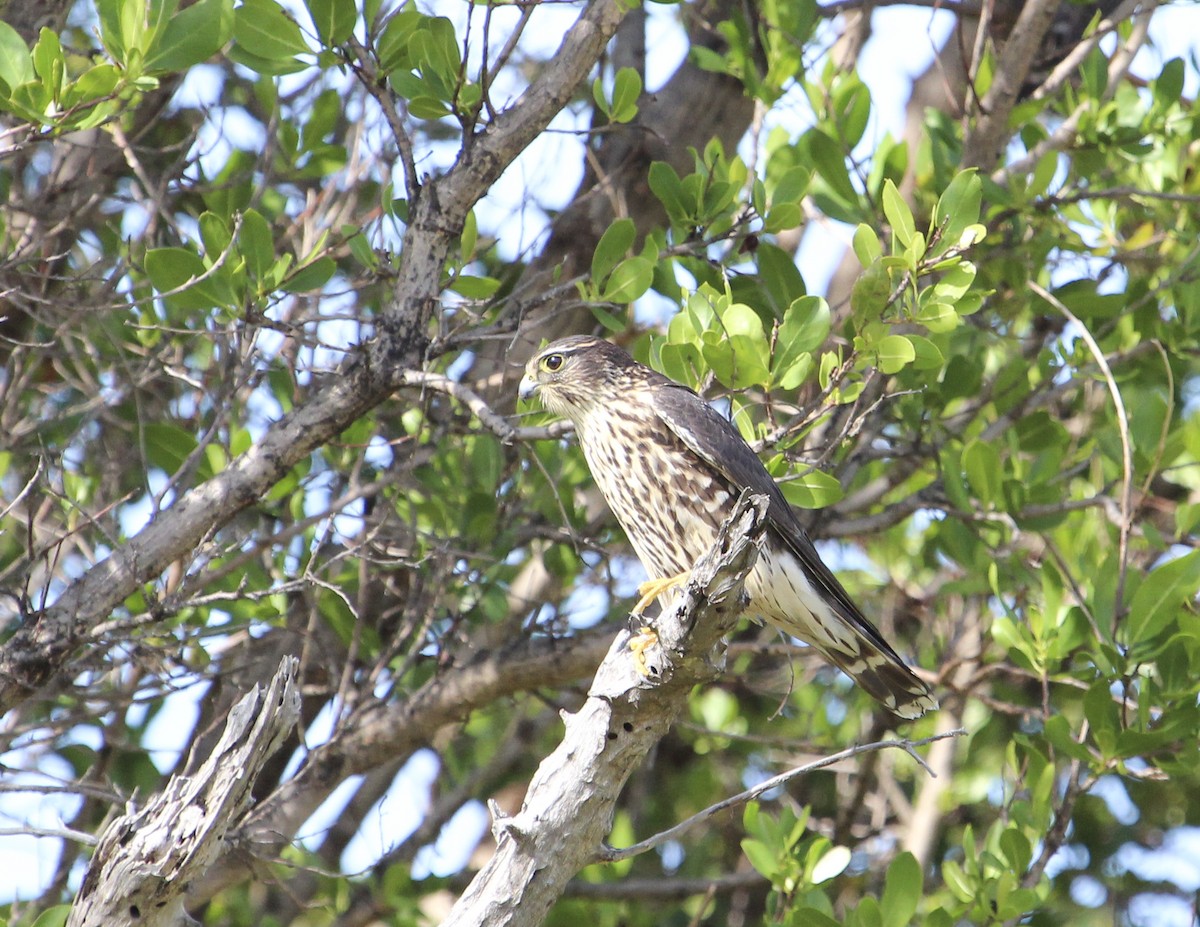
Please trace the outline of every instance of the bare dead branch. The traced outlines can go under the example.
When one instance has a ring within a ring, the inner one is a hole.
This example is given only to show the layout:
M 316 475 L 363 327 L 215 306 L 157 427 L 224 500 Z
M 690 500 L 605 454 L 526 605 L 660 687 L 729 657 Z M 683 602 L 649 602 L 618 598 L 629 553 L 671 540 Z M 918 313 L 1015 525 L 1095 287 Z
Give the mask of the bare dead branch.
M 225 833 L 250 805 L 252 787 L 265 761 L 277 750 L 300 716 L 300 695 L 293 678 L 299 663 L 292 657 L 284 659 L 265 693 L 257 685 L 232 708 L 222 739 L 194 776 L 176 775 L 143 809 L 130 811 L 112 822 L 103 834 L 67 922 L 70 927 L 170 927 L 191 922 L 182 905 L 191 880 L 206 871 L 213 861 L 226 852 Z

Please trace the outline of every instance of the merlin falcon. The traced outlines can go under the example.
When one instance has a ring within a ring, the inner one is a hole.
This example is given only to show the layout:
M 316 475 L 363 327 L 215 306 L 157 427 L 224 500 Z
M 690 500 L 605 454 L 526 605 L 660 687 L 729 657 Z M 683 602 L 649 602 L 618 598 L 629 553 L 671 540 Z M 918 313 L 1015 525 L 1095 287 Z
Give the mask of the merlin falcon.
M 938 706 L 928 686 L 916 676 L 858 608 L 822 559 L 777 485 L 735 427 L 692 390 L 639 363 L 619 347 L 596 337 L 576 336 L 554 341 L 529 361 L 518 391 L 523 400 L 537 395 L 547 410 L 571 421 L 592 475 L 651 579 L 638 590 L 644 594 L 635 614 L 662 592 L 685 579 L 694 564 L 713 544 L 719 529 L 744 488 L 769 497 L 767 535 L 756 565 L 745 580 L 750 613 L 813 647 L 899 718 L 913 719 Z

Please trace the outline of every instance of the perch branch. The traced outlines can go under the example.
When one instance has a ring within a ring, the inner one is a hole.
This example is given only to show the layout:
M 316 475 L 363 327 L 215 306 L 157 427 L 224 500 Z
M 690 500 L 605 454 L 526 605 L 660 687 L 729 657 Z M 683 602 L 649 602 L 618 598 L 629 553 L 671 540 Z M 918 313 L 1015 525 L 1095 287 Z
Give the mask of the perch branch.
M 493 806 L 496 852 L 457 901 L 442 927 L 531 927 L 540 923 L 573 876 L 595 858 L 595 851 L 611 828 L 615 806 L 626 780 L 679 715 L 694 684 L 713 676 L 724 657 L 722 637 L 734 625 L 743 606 L 745 577 L 757 558 L 759 541 L 766 526 L 767 498 L 744 492 L 713 547 L 695 566 L 682 596 L 661 616 L 656 627 L 659 644 L 647 651 L 648 675 L 639 675 L 629 650 L 629 631 L 618 635 L 595 676 L 587 701 L 577 713 L 564 716 L 566 732 L 558 748 L 542 762 L 531 782 L 521 811 L 505 818 Z

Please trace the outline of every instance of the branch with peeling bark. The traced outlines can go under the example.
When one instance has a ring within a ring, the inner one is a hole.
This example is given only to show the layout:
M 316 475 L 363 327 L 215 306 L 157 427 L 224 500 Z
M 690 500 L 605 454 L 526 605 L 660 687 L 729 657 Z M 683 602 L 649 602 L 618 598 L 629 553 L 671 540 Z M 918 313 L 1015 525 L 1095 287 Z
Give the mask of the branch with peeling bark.
M 649 675 L 639 675 L 629 650 L 630 633 L 619 634 L 595 676 L 587 701 L 577 713 L 563 716 L 567 730 L 558 748 L 542 762 L 531 782 L 521 811 L 506 818 L 493 809 L 497 851 L 456 903 L 444 926 L 477 925 L 516 927 L 539 924 L 577 872 L 597 857 L 612 823 L 616 802 L 628 778 L 681 713 L 692 685 L 714 675 L 724 656 L 722 638 L 734 625 L 743 608 L 745 576 L 755 563 L 766 522 L 767 498 L 743 493 L 712 549 L 696 565 L 681 598 L 661 616 L 656 627 L 659 643 L 647 653 Z
M 216 859 L 228 852 L 226 833 L 250 806 L 252 787 L 265 762 L 277 750 L 300 716 L 300 696 L 294 680 L 299 661 L 287 656 L 264 693 L 257 685 L 232 708 L 221 740 L 194 776 L 177 775 L 142 809 L 129 812 L 111 823 L 101 838 L 69 918 L 67 927 L 172 927 L 192 922 L 184 910 L 185 895 L 192 880 L 203 874 Z

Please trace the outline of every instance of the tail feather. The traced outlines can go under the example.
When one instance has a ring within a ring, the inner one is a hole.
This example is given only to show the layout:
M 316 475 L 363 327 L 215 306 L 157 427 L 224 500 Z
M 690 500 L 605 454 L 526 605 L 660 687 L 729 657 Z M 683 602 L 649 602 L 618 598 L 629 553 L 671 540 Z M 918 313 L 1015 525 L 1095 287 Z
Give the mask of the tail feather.
M 913 674 L 911 670 L 893 654 L 885 652 L 860 634 L 855 641 L 859 648 L 855 654 L 833 649 L 824 652 L 826 657 L 854 680 L 856 684 L 898 717 L 909 720 L 921 717 L 926 711 L 935 710 L 939 705 L 928 685 Z

